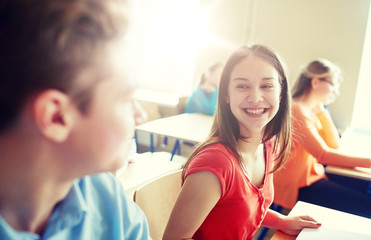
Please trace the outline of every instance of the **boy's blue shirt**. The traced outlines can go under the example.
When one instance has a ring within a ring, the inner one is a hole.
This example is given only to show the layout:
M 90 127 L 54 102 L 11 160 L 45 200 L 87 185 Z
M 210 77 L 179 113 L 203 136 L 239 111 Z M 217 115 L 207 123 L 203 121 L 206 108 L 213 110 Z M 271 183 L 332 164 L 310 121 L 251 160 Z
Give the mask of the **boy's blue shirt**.
M 31 239 L 49 239 L 53 240 L 66 239 L 85 239 L 89 240 L 100 239 L 114 239 L 143 240 L 150 239 L 148 224 L 145 216 L 141 209 L 130 199 L 127 199 L 122 187 L 120 183 L 109 173 L 103 173 L 91 176 L 88 176 L 75 180 L 72 188 L 64 200 L 57 204 L 53 212 L 46 228 L 42 236 L 32 233 L 17 231 L 8 225 L 4 219 L 0 216 L 0 240 Z

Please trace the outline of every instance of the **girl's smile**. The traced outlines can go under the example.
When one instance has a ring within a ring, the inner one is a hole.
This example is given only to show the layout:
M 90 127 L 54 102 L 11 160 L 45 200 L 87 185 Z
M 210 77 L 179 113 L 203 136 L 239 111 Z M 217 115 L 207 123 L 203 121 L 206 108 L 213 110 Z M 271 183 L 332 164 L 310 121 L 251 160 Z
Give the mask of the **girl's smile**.
M 268 108 L 244 108 L 243 110 L 251 117 L 260 117 L 268 111 Z

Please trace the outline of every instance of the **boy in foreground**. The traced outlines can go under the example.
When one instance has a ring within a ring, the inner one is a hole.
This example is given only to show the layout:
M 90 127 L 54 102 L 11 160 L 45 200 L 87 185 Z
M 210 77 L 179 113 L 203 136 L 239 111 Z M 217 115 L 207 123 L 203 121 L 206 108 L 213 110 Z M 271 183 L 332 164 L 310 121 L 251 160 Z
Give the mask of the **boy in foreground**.
M 128 19 L 126 14 L 127 6 L 120 1 L 110 0 L 33 0 L 5 0 L 0 2 L 0 205 L 0 239 L 150 239 L 147 221 L 142 211 L 130 200 L 126 199 L 123 189 L 111 174 L 101 172 L 116 170 L 126 163 L 130 140 L 133 136 L 135 123 L 134 114 L 136 110 L 132 100 L 135 84 L 125 75 L 126 55 L 124 42 Z

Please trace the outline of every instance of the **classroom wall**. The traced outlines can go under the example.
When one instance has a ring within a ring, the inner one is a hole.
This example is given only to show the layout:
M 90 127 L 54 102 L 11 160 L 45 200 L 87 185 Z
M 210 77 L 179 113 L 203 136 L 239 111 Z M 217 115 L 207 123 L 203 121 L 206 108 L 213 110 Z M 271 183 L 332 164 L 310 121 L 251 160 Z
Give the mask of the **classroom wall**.
M 331 113 L 338 128 L 342 129 L 350 125 L 361 59 L 370 1 L 366 0 L 304 0 L 300 1 L 292 0 L 283 0 L 279 1 L 269 0 L 256 1 L 257 7 L 257 17 L 254 34 L 250 37 L 258 42 L 262 42 L 279 50 L 286 60 L 290 70 L 290 82 L 294 82 L 295 78 L 299 73 L 300 66 L 316 57 L 324 57 L 336 63 L 342 68 L 344 75 L 344 81 L 340 88 L 341 94 L 334 104 L 330 105 Z
M 356 89 L 368 15 L 370 0 L 270 0 L 221 0 L 217 1 L 205 0 L 200 0 L 201 8 L 210 12 L 208 16 L 210 30 L 214 27 L 215 36 L 219 36 L 223 40 L 217 44 L 212 44 L 199 50 L 196 60 L 195 74 L 197 75 L 206 66 L 210 59 L 225 59 L 233 49 L 247 42 L 255 42 L 265 44 L 277 50 L 285 60 L 289 70 L 289 80 L 292 85 L 300 71 L 302 65 L 318 57 L 324 57 L 336 63 L 342 68 L 345 80 L 340 88 L 341 94 L 334 104 L 330 106 L 331 113 L 338 128 L 343 129 L 350 125 Z
M 246 41 L 246 26 L 250 19 L 251 13 L 250 15 L 249 1 L 243 0 L 200 0 L 200 14 L 203 16 L 201 20 L 203 25 L 203 36 L 196 36 L 196 38 L 204 38 L 199 40 L 202 42 L 196 52 L 195 67 L 194 66 L 195 78 L 195 82 L 197 82 L 204 71 L 215 61 L 225 62 L 233 50 L 240 46 Z
M 361 64 L 360 69 L 355 101 L 352 118 L 351 127 L 355 129 L 362 129 L 363 131 L 367 131 L 371 133 L 371 127 L 370 123 L 371 115 L 371 97 L 370 93 L 371 85 L 371 32 L 371 17 L 369 17 L 368 20 L 364 46 L 363 51 Z M 370 6 L 369 12 L 371 12 L 371 4 Z
M 194 75 L 193 68 L 194 70 L 195 47 L 197 43 L 195 40 L 195 26 L 197 26 L 197 18 L 192 16 L 197 12 L 200 0 L 134 0 L 131 3 L 131 17 L 130 26 L 126 40 L 128 44 L 128 49 L 127 54 L 130 61 L 128 68 L 130 69 L 129 76 L 137 81 L 140 87 L 142 88 L 179 94 L 183 94 L 191 91 L 191 83 Z

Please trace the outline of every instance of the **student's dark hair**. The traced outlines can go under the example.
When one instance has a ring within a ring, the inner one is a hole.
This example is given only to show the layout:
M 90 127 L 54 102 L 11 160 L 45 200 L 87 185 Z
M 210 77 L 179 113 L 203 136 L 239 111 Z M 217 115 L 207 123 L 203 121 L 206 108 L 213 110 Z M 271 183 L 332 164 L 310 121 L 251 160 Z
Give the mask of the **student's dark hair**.
M 104 0 L 0 0 L 0 133 L 13 125 L 17 120 L 22 108 L 29 97 L 36 93 L 48 89 L 56 89 L 70 95 L 83 114 L 88 110 L 92 89 L 99 80 L 99 76 L 94 76 L 85 88 L 77 87 L 76 79 L 83 69 L 91 67 L 93 63 L 97 61 L 99 53 L 106 47 L 108 42 L 112 42 L 125 33 L 128 21 L 125 11 L 125 1 Z
M 340 68 L 336 65 L 328 60 L 323 58 L 319 58 L 312 61 L 307 65 L 303 68 L 293 88 L 292 93 L 292 99 L 296 99 L 300 97 L 305 96 L 310 92 L 312 86 L 311 84 L 311 80 L 316 77 L 320 78 L 324 78 L 330 76 L 335 76 L 335 75 L 339 78 L 338 81 L 342 80 Z
M 190 156 L 185 166 L 183 173 L 183 180 L 185 171 L 187 167 L 195 156 L 203 149 L 208 146 L 213 144 L 220 143 L 227 147 L 237 158 L 240 162 L 241 157 L 237 149 L 237 140 L 241 139 L 238 121 L 231 112 L 230 105 L 226 102 L 231 74 L 236 65 L 248 56 L 255 56 L 265 60 L 275 67 L 279 75 L 279 82 L 281 86 L 281 98 L 278 112 L 270 122 L 266 126 L 263 138 L 263 143 L 273 139 L 274 141 L 273 153 L 276 155 L 276 163 L 272 171 L 277 170 L 288 157 L 290 149 L 291 137 L 291 101 L 290 92 L 286 75 L 283 64 L 278 55 L 271 49 L 263 45 L 255 44 L 250 46 L 246 45 L 236 50 L 229 58 L 224 67 L 221 77 L 218 93 L 218 98 L 217 107 L 211 131 L 207 139 L 202 143 L 197 146 Z

